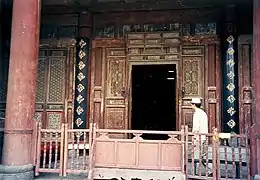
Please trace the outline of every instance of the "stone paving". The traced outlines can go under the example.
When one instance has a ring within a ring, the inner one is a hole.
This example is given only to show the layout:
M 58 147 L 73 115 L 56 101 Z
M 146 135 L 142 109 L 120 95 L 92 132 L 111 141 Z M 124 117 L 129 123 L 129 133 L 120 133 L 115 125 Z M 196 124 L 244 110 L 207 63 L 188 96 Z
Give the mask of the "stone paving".
M 66 177 L 59 177 L 58 174 L 50 173 L 41 173 L 40 176 L 35 178 L 35 179 L 42 180 L 48 179 L 55 180 L 61 179 L 66 180 L 73 180 L 75 179 L 82 180 L 86 178 L 87 178 L 87 174 L 80 174 L 76 175 L 68 174 L 68 176 Z M 247 179 L 247 167 L 242 167 L 242 179 Z M 232 179 L 232 165 L 228 165 L 228 169 L 227 173 L 230 179 L 231 177 Z M 224 163 L 223 165 L 222 163 L 221 168 L 221 173 L 222 177 L 225 177 L 226 172 Z M 203 165 L 201 169 L 202 175 L 202 176 L 204 175 L 205 177 L 206 170 L 204 166 Z M 188 165 L 188 173 L 191 174 L 192 166 L 192 165 L 190 162 Z M 198 173 L 199 166 L 198 164 L 197 173 Z M 240 179 L 239 177 L 238 179 Z
M 58 174 L 50 173 L 41 173 L 40 176 L 35 178 L 37 180 L 48 180 L 46 179 L 51 180 L 82 180 L 86 179 L 87 175 L 69 175 L 66 177 L 59 177 L 59 175 Z

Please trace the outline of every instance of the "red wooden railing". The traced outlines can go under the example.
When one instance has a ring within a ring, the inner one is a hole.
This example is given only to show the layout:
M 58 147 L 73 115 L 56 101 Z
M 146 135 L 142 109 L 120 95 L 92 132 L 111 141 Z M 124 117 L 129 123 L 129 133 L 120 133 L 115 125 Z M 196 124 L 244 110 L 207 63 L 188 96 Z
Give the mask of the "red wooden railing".
M 234 135 L 223 133 L 219 133 L 215 128 L 212 133 L 205 134 L 188 132 L 188 128 L 183 126 L 181 131 L 147 131 L 129 130 L 101 129 L 97 128 L 96 124 L 90 124 L 90 129 L 69 129 L 67 124 L 63 124 L 60 130 L 41 129 L 39 123 L 37 140 L 36 165 L 36 175 L 42 172 L 48 172 L 59 173 L 60 177 L 69 174 L 85 174 L 90 180 L 98 175 L 104 178 L 112 177 L 118 169 L 122 170 L 130 174 L 134 172 L 149 171 L 156 171 L 158 177 L 162 176 L 166 177 L 168 173 L 174 172 L 181 179 L 189 178 L 202 179 L 246 179 L 250 180 L 251 176 L 250 171 L 250 151 L 248 139 L 247 135 Z M 170 137 L 163 140 L 151 140 L 141 138 L 145 134 L 151 134 L 164 135 Z M 195 159 L 196 148 L 199 148 L 199 159 Z M 204 151 L 200 145 L 203 143 Z

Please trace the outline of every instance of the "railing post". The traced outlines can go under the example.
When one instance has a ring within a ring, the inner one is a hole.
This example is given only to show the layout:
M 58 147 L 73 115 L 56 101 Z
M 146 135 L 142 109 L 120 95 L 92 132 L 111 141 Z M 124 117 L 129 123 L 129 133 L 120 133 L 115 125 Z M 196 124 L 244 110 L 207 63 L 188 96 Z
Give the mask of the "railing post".
M 64 154 L 65 150 L 65 146 L 63 146 L 67 143 L 65 142 L 67 138 L 66 137 L 66 131 L 67 133 L 66 128 L 67 128 L 66 124 L 62 123 L 61 132 L 60 152 L 60 158 L 61 156 L 60 163 L 60 169 L 59 176 L 64 176 L 64 171 L 65 171 L 64 169 L 65 165 L 64 165 L 65 163 L 64 158 L 65 160 L 65 156 Z
M 182 173 L 185 173 L 185 128 L 183 124 L 181 127 L 181 138 L 182 152 Z
M 90 123 L 89 128 L 89 171 L 93 170 L 92 169 L 92 153 L 93 139 L 93 123 Z
M 38 130 L 39 122 L 34 120 L 33 119 L 34 125 L 33 131 L 33 135 L 32 148 L 31 146 L 33 153 L 32 160 L 31 160 L 33 165 L 36 166 L 37 152 L 37 146 L 38 134 Z
M 184 129 L 184 133 L 185 147 L 185 179 L 188 180 L 188 126 L 187 125 L 183 128 L 186 128 Z
M 250 129 L 250 150 L 251 168 L 251 173 L 252 177 L 260 173 L 260 149 L 260 124 L 255 123 Z
M 94 149 L 94 144 L 95 134 L 94 136 L 95 132 L 95 128 L 94 130 L 95 123 L 93 124 L 94 123 L 90 123 L 89 132 L 89 165 L 88 180 L 92 180 L 93 166 L 93 161 L 94 151 L 93 153 Z
M 218 179 L 220 175 L 220 171 L 219 158 L 219 139 L 218 132 L 217 128 L 213 128 L 213 133 L 212 150 L 212 164 L 213 168 L 212 166 L 213 174 L 213 179 L 218 180 Z
M 39 176 L 40 161 L 41 155 L 41 123 L 38 124 L 37 134 L 37 138 L 36 153 L 36 161 L 35 172 L 35 176 Z

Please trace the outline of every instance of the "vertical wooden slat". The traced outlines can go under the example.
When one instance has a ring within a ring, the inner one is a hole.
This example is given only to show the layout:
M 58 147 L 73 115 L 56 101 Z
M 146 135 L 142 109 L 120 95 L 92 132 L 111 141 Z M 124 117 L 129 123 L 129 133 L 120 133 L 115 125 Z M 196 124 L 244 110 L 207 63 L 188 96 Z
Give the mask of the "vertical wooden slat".
M 221 86 L 221 72 L 222 72 L 221 68 L 220 45 L 218 44 L 216 44 L 216 71 L 215 69 L 216 75 L 216 106 L 217 104 L 216 111 L 216 128 L 220 130 L 221 124 L 221 108 L 222 110 L 221 103 L 221 92 L 222 94 L 221 89 L 222 89 Z
M 36 152 L 37 150 L 36 157 L 37 157 L 36 162 L 35 175 L 38 176 L 39 176 L 40 161 L 41 157 L 40 159 L 41 155 L 41 128 L 42 126 L 40 122 L 39 124 L 37 134 L 38 134 L 37 141 L 37 148 Z
M 219 49 L 219 45 L 216 43 L 213 44 L 208 44 L 208 49 L 207 53 L 208 53 L 207 57 L 209 58 L 205 61 L 207 61 L 206 72 L 207 79 L 206 83 L 207 83 L 206 89 L 207 93 L 205 93 L 208 104 L 207 105 L 207 111 L 209 119 L 209 127 L 210 131 L 215 127 L 219 129 L 220 127 L 220 108 L 221 110 L 220 103 L 220 98 L 221 80 L 220 75 L 221 77 L 220 60 L 219 56 L 220 52 Z
M 32 160 L 31 163 L 34 165 L 36 165 L 37 161 L 37 149 L 38 133 L 38 127 L 39 123 L 37 121 L 33 121 L 34 127 L 33 131 L 33 135 L 32 137 L 33 139 L 32 144 L 32 148 L 31 146 L 33 154 L 32 156 Z
M 208 110 L 209 124 L 210 130 L 214 127 L 216 127 L 216 83 L 215 74 L 214 72 L 216 71 L 215 64 L 215 45 L 213 44 L 209 44 L 211 45 L 208 45 L 208 82 L 207 81 L 208 87 L 207 86 L 208 96 Z
M 73 127 L 74 108 L 75 89 L 75 72 L 76 54 L 76 50 L 75 46 L 69 46 L 67 52 L 67 68 L 66 66 L 67 72 L 67 76 L 66 81 L 67 79 L 67 83 L 66 88 L 67 86 L 66 93 L 67 102 L 68 104 L 67 109 L 64 110 L 67 111 L 67 117 L 66 115 L 67 120 L 68 121 L 64 123 L 68 123 L 69 127 Z
M 102 50 L 102 54 L 101 59 L 102 57 L 101 61 L 102 60 L 101 62 L 102 66 L 100 70 L 100 74 L 102 78 L 101 81 L 101 86 L 102 88 L 101 93 L 100 112 L 100 121 L 101 121 L 100 125 L 98 124 L 100 128 L 105 127 L 105 120 L 104 113 L 105 109 L 104 111 L 106 92 L 107 94 L 106 85 L 107 81 L 106 76 L 107 71 L 106 69 L 106 65 L 108 62 L 106 56 L 106 50 L 103 46 Z
M 103 127 L 102 118 L 102 104 L 101 104 L 103 100 L 102 100 L 104 96 L 103 94 L 104 90 L 104 86 L 102 82 L 104 79 L 102 75 L 102 69 L 104 69 L 103 65 L 102 65 L 104 62 L 103 53 L 104 53 L 102 48 L 100 47 L 94 47 L 92 53 L 91 73 L 91 77 L 90 103 L 90 122 L 97 123 L 98 123 L 100 127 Z
M 68 124 L 62 124 L 61 135 L 61 141 L 60 148 L 61 146 L 60 150 L 61 152 L 60 151 L 61 156 L 60 165 L 60 170 L 59 175 L 61 176 L 65 176 L 67 175 L 68 163 Z
M 210 69 L 208 68 L 209 66 L 209 49 L 208 44 L 205 44 L 205 68 L 206 66 L 204 74 L 205 74 L 204 82 L 205 84 L 205 90 L 204 88 L 205 94 L 205 111 L 208 115 L 209 113 L 209 94 L 208 90 L 209 82 L 208 84 L 209 80 L 209 73 Z M 210 127 L 210 122 L 209 125 Z
M 252 78 L 251 74 L 252 66 L 251 67 L 252 59 L 251 55 L 252 53 L 252 36 L 240 36 L 239 39 L 239 46 L 238 52 L 239 54 L 238 59 L 238 63 L 239 89 L 239 115 L 240 133 L 243 134 L 247 134 L 248 132 L 248 128 L 249 128 L 253 125 L 252 118 Z

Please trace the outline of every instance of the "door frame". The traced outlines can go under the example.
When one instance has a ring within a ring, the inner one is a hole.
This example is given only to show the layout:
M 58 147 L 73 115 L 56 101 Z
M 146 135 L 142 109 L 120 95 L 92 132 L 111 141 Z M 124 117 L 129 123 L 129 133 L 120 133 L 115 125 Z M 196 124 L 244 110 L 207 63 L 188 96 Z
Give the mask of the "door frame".
M 181 81 L 180 76 L 180 72 L 181 62 L 180 60 L 176 60 L 168 61 L 163 60 L 159 61 L 128 61 L 128 67 L 127 65 L 128 71 L 128 78 L 127 82 L 128 92 L 128 112 L 125 114 L 128 114 L 127 120 L 128 122 L 128 129 L 132 129 L 132 120 L 131 122 L 132 114 L 132 67 L 137 65 L 167 65 L 167 64 L 176 66 L 176 79 L 177 77 L 176 86 L 176 92 L 175 90 L 176 96 L 175 102 L 176 104 L 176 130 L 177 132 L 180 128 L 180 124 L 181 124 L 179 117 L 180 117 L 179 113 L 180 109 L 181 98 L 179 95 L 180 83 Z
M 64 101 L 63 106 L 64 104 L 62 119 L 61 123 L 69 123 L 69 127 L 73 127 L 74 118 L 74 109 L 75 87 L 75 74 L 76 52 L 76 39 L 74 38 L 63 38 L 59 39 L 40 39 L 39 47 L 38 51 L 44 50 L 48 51 L 55 50 L 63 50 L 66 52 L 65 59 L 65 72 Z M 37 106 L 35 109 L 35 115 L 34 120 L 39 121 L 47 121 L 47 114 L 45 113 L 44 112 L 42 116 L 38 114 L 37 113 Z M 46 96 L 47 94 L 47 90 L 44 92 Z

